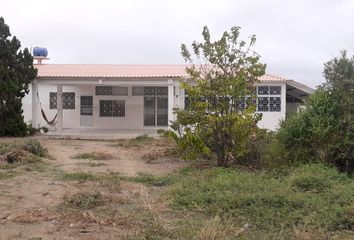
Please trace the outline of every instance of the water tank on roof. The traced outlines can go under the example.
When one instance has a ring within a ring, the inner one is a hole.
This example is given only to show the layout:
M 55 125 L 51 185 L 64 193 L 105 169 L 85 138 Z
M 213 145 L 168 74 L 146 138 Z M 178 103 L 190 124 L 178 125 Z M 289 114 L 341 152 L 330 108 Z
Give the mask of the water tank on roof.
M 33 56 L 36 57 L 46 57 L 48 56 L 48 52 L 47 48 L 41 47 L 34 47 L 33 50 Z

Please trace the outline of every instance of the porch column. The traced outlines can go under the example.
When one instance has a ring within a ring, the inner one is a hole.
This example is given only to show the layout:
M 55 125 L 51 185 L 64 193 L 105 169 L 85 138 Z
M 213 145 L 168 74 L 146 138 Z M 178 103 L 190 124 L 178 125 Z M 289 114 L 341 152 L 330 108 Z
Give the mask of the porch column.
M 168 125 L 170 125 L 171 121 L 175 120 L 174 119 L 173 109 L 174 107 L 174 90 L 173 81 L 174 80 L 170 79 L 168 81 Z
M 57 128 L 59 132 L 62 132 L 63 122 L 63 115 L 62 100 L 63 86 L 61 85 L 57 85 L 57 124 L 58 122 L 57 127 L 59 128 Z
M 39 103 L 37 93 L 38 95 L 38 80 L 36 79 L 34 80 L 33 81 L 31 86 L 32 96 L 32 126 L 33 128 L 37 128 L 39 127 L 38 123 L 38 105 Z

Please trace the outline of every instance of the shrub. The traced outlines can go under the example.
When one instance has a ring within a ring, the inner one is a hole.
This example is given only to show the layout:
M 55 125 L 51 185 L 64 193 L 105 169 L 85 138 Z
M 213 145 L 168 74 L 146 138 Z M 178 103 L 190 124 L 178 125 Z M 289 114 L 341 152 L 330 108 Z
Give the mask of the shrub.
M 28 139 L 22 144 L 22 148 L 26 151 L 27 151 L 33 154 L 38 156 L 43 157 L 47 155 L 47 149 L 42 146 L 40 142 L 36 139 Z
M 17 141 L 6 143 L 4 143 L 0 144 L 0 155 L 11 152 L 12 151 L 19 151 L 23 150 L 33 154 L 40 157 L 43 157 L 47 155 L 47 149 L 42 146 L 40 142 L 36 139 L 28 139 L 24 141 Z
M 36 128 L 32 127 L 32 123 L 31 122 L 27 124 L 27 135 L 32 136 L 40 132 L 40 130 Z
M 262 118 L 262 114 L 255 112 L 255 101 L 256 96 L 254 86 L 265 71 L 265 64 L 261 63 L 260 56 L 251 49 L 256 40 L 255 36 L 251 37 L 248 45 L 245 41 L 240 40 L 240 27 L 232 27 L 229 31 L 225 31 L 220 39 L 215 41 L 210 41 L 210 33 L 206 25 L 203 30 L 203 41 L 192 43 L 192 52 L 189 51 L 186 45 L 181 45 L 182 55 L 186 62 L 190 63 L 185 72 L 189 75 L 188 81 L 181 79 L 180 84 L 181 88 L 188 92 L 189 104 L 185 109 L 175 108 L 176 120 L 170 125 L 179 135 L 177 142 L 180 149 L 185 152 L 184 157 L 191 160 L 206 155 L 215 160 L 218 166 L 227 166 L 244 155 L 247 150 L 246 146 L 249 138 L 254 134 L 258 121 Z M 246 103 L 247 107 L 242 108 L 242 102 Z M 196 59 L 199 64 L 192 64 Z
M 297 162 L 306 163 L 318 161 L 329 164 L 334 165 L 339 169 L 350 173 L 354 173 L 354 114 L 353 110 L 354 94 L 354 57 L 347 58 L 346 52 L 342 52 L 340 58 L 335 58 L 325 64 L 324 74 L 327 81 L 307 100 L 305 109 L 282 122 L 281 127 L 277 135 L 278 140 L 284 150 L 286 159 L 290 162 Z
M 151 137 L 146 134 L 143 135 L 139 136 L 138 136 L 135 138 L 129 140 L 129 144 L 134 145 L 138 145 L 150 143 L 155 139 Z

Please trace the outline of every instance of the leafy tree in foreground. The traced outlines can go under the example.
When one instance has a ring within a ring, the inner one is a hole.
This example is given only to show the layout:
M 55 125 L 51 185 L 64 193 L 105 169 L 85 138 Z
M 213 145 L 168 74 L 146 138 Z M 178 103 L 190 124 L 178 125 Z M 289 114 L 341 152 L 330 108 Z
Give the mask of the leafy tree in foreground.
M 283 122 L 278 135 L 279 142 L 282 144 L 288 159 L 299 162 L 321 161 L 335 165 L 341 170 L 348 172 L 354 172 L 354 57 L 348 58 L 346 52 L 342 51 L 340 56 L 333 59 L 325 64 L 324 73 L 326 81 L 306 102 L 306 108 L 297 114 Z
M 36 77 L 37 71 L 33 66 L 33 60 L 31 54 L 26 47 L 24 51 L 20 50 L 20 41 L 15 37 L 10 38 L 11 35 L 8 26 L 4 23 L 4 19 L 0 16 L 0 136 L 24 136 L 27 132 L 27 125 L 24 123 L 22 105 L 22 99 L 28 92 L 28 84 Z
M 208 28 L 204 27 L 202 35 L 204 40 L 202 43 L 192 42 L 193 56 L 184 44 L 181 46 L 182 54 L 186 62 L 192 64 L 185 69 L 189 75 L 189 80 L 181 80 L 180 86 L 187 91 L 190 101 L 189 107 L 185 109 L 174 109 L 178 119 L 170 126 L 180 134 L 177 142 L 187 158 L 194 158 L 204 155 L 216 157 L 218 166 L 226 166 L 232 161 L 237 162 L 239 158 L 247 151 L 246 144 L 255 133 L 257 129 L 256 124 L 261 118 L 260 114 L 255 113 L 255 90 L 254 85 L 265 72 L 265 64 L 260 63 L 260 56 L 251 49 L 256 40 L 253 35 L 248 43 L 239 39 L 239 27 L 234 27 L 228 32 L 224 32 L 220 40 L 212 42 Z M 193 59 L 197 60 L 198 64 L 193 64 Z

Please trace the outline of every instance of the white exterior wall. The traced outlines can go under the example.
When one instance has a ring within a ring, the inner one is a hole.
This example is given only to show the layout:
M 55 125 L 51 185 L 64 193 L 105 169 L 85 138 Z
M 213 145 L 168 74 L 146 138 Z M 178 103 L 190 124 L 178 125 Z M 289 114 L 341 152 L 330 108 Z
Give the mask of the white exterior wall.
M 279 112 L 259 112 L 263 115 L 261 120 L 259 121 L 258 126 L 261 128 L 270 129 L 268 130 L 276 131 L 279 126 L 280 121 L 285 119 L 286 115 L 286 84 L 284 83 L 270 83 L 272 82 L 268 83 L 257 84 L 257 86 L 281 86 L 281 96 L 280 94 L 281 100 L 281 111 Z M 276 97 L 279 95 L 262 95 L 260 96 L 274 97 L 272 96 Z
M 95 86 L 67 86 L 63 85 L 63 92 L 75 92 L 75 109 L 63 109 L 63 128 L 89 128 L 112 129 L 144 129 L 143 120 L 143 116 L 144 110 L 143 106 L 144 102 L 143 96 L 132 96 L 131 91 L 132 87 L 128 87 L 128 96 L 95 96 Z M 116 100 L 125 100 L 125 117 L 99 117 L 99 100 L 105 100 L 103 99 Z M 80 126 L 80 96 L 93 96 L 93 126 Z M 49 93 L 57 91 L 57 85 L 48 85 L 40 83 L 39 88 L 39 96 L 43 109 L 46 114 L 49 121 L 52 120 L 57 112 L 57 109 L 49 109 Z M 26 122 L 30 122 L 32 118 L 32 92 L 28 93 L 23 100 L 24 118 Z M 38 114 L 37 112 L 38 118 L 39 126 L 47 126 L 47 125 L 43 118 L 39 109 Z
M 133 129 L 156 128 L 162 128 L 160 127 L 144 127 L 143 123 L 144 119 L 144 96 L 132 96 L 132 86 L 128 86 L 128 96 L 95 96 L 95 85 L 85 85 L 67 86 L 63 85 L 63 92 L 75 92 L 75 110 L 63 109 L 63 128 L 88 128 L 111 129 Z M 266 82 L 268 83 L 256 84 L 260 86 L 281 86 L 281 112 L 261 112 L 263 115 L 262 120 L 257 124 L 261 128 L 265 128 L 271 130 L 276 130 L 279 126 L 279 122 L 285 118 L 286 114 L 286 83 Z M 99 117 L 99 99 L 120 100 L 125 100 L 125 117 Z M 80 126 L 80 96 L 93 96 L 93 126 Z M 55 85 L 44 84 L 43 81 L 39 83 L 39 97 L 41 101 L 43 110 L 44 110 L 49 120 L 52 120 L 57 112 L 57 109 L 49 109 L 49 92 L 57 92 L 57 86 Z M 170 106 L 180 108 L 184 108 L 184 90 L 180 88 L 177 81 L 173 81 L 173 98 L 171 98 L 173 102 Z M 31 87 L 30 92 L 23 100 L 24 119 L 27 122 L 31 121 L 32 117 L 32 98 Z M 37 115 L 39 126 L 47 126 L 47 125 L 42 116 L 39 108 Z M 276 95 L 267 95 L 270 96 L 278 96 Z M 168 119 L 174 119 L 174 115 L 173 117 Z

